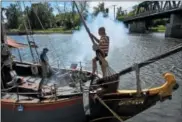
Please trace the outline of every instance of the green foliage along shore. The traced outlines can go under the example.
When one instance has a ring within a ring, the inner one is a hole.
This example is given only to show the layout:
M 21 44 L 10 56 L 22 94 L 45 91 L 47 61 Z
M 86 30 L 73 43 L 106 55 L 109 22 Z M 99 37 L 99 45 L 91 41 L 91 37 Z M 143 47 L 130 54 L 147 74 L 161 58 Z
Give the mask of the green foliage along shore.
M 60 8 L 56 7 L 58 11 L 58 14 L 54 15 L 53 9 L 49 3 L 46 2 L 42 3 L 32 3 L 30 7 L 26 6 L 23 12 L 22 9 L 18 4 L 10 4 L 7 8 L 6 16 L 8 21 L 7 26 L 7 30 L 9 33 L 24 32 L 27 30 L 25 29 L 33 30 L 34 33 L 71 33 L 75 30 L 79 30 L 81 22 L 81 20 L 77 11 L 76 10 L 75 6 L 72 2 L 71 5 L 71 9 L 73 10 L 66 10 L 64 5 L 64 10 L 60 10 Z M 152 20 L 149 25 L 149 30 L 156 32 L 164 32 L 165 30 L 165 26 L 169 20 L 165 19 L 159 19 L 155 20 Z M 122 7 L 118 7 L 116 13 L 116 19 L 122 22 L 124 18 L 130 16 L 134 16 L 137 10 L 137 5 L 136 5 L 134 6 L 133 6 L 131 11 L 129 12 L 122 10 Z M 98 6 L 94 7 L 94 10 L 92 14 L 95 16 L 97 16 L 99 12 L 108 13 L 109 9 L 104 7 L 104 3 L 98 3 Z M 79 2 L 78 6 L 82 13 L 85 19 L 86 19 L 88 12 L 87 8 L 88 9 L 89 7 L 87 2 Z
M 6 15 L 8 23 L 7 24 L 7 28 L 8 32 L 25 32 L 26 29 L 33 30 L 34 33 L 52 33 L 56 32 L 65 33 L 71 33 L 73 29 L 74 30 L 78 30 L 81 23 L 81 22 L 80 18 L 78 14 L 75 10 L 75 5 L 74 7 L 72 3 L 72 11 L 65 11 L 67 10 L 61 11 L 57 6 L 58 12 L 59 10 L 58 14 L 54 15 L 53 13 L 53 9 L 50 5 L 50 4 L 46 2 L 44 3 L 33 3 L 29 8 L 27 5 L 23 12 L 22 9 L 18 4 L 9 4 L 11 5 L 7 8 Z M 82 2 L 78 4 L 78 6 L 82 12 L 86 13 L 84 16 L 85 17 L 87 16 L 87 11 L 85 2 Z

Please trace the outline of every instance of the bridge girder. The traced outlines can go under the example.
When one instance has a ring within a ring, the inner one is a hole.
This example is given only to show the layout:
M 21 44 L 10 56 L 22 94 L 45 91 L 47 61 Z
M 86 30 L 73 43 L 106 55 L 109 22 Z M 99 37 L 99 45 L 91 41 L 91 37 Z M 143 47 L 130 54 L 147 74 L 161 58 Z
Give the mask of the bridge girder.
M 181 4 L 182 2 L 180 1 L 145 1 L 141 3 L 140 3 L 135 11 L 135 15 L 146 12 L 157 11 L 167 10 L 170 9 L 174 8 L 178 8 L 182 6 Z

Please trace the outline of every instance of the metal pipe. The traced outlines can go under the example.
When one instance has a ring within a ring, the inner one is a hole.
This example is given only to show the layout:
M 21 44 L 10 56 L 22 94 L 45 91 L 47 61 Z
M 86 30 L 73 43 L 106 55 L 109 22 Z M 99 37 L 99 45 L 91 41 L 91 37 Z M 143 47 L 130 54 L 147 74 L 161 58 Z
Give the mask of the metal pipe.
M 83 88 L 82 87 L 83 85 L 82 80 L 79 80 L 80 84 L 80 91 L 83 92 Z M 83 75 L 82 72 L 82 66 L 80 61 L 80 76 L 82 79 L 81 75 Z
M 2 76 L 4 79 L 4 74 L 2 72 L 1 81 L 1 85 L 3 89 L 5 89 L 3 79 L 2 81 Z
M 17 94 L 16 92 L 17 96 L 17 101 L 19 101 L 19 93 L 18 95 L 19 91 L 19 87 L 17 85 Z
M 17 48 L 19 56 L 20 62 L 22 62 L 22 59 L 21 54 L 19 48 Z
M 141 88 L 140 75 L 140 68 L 139 68 L 137 63 L 133 65 L 135 66 L 134 67 L 136 75 L 136 81 L 137 89 L 136 87 L 137 91 L 137 96 L 140 96 L 141 94 Z
M 55 91 L 54 96 L 57 101 L 57 88 L 55 83 L 54 85 L 54 93 Z

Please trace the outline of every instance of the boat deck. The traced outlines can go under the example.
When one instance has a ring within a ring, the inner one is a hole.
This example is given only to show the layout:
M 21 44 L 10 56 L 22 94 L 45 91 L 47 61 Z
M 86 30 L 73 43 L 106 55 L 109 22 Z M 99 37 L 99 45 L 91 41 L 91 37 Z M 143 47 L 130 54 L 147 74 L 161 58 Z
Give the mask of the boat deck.
M 56 96 L 65 96 L 81 94 L 80 83 L 78 80 L 81 80 L 79 79 L 73 78 L 69 73 L 65 73 L 64 76 L 62 73 L 61 77 L 57 75 L 53 75 L 45 80 L 42 87 L 43 94 L 45 98 L 49 98 L 54 97 L 54 93 L 53 92 L 55 89 L 56 87 Z M 16 75 L 19 77 L 23 80 L 23 83 L 17 87 L 20 89 L 18 97 L 19 97 L 19 100 L 29 100 L 33 102 L 37 102 L 39 101 L 38 96 L 36 100 L 36 98 L 32 98 L 28 96 L 23 95 L 26 94 L 38 94 L 38 89 L 40 81 L 41 83 L 42 78 L 39 76 L 20 76 Z M 16 88 L 12 91 L 14 92 L 7 92 L 9 93 L 4 92 L 1 94 L 2 96 L 1 98 L 5 100 L 12 100 L 16 101 L 17 99 L 17 92 Z M 83 83 L 84 87 L 84 88 L 88 88 L 90 84 L 90 80 L 86 81 L 88 82 Z
M 43 90 L 52 89 L 50 88 L 54 89 L 54 83 L 57 90 L 57 94 L 60 95 L 62 94 L 63 95 L 69 94 L 80 93 L 80 83 L 76 81 L 73 81 L 66 79 L 67 80 L 66 82 L 64 81 L 65 79 L 61 80 L 61 81 L 55 78 L 52 78 L 52 77 L 48 79 L 45 79 L 45 82 L 43 86 Z M 42 79 L 43 78 L 32 76 L 28 76 L 24 77 L 25 76 L 21 76 L 19 77 L 23 77 L 24 82 L 23 84 L 18 87 L 23 88 L 27 88 L 35 90 L 35 91 L 38 90 L 38 86 Z M 88 87 L 90 82 L 91 81 L 86 81 L 88 82 L 83 83 L 85 87 Z

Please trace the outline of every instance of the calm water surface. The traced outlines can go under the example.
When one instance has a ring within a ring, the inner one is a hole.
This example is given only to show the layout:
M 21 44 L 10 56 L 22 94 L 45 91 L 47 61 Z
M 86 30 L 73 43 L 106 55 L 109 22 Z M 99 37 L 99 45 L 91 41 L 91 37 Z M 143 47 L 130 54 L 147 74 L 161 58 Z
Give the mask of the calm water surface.
M 142 88 L 148 88 L 162 84 L 164 81 L 162 77 L 163 73 L 171 70 L 176 76 L 177 81 L 180 86 L 178 90 L 173 93 L 173 100 L 168 100 L 162 103 L 159 102 L 154 106 L 127 121 L 128 122 L 182 122 L 182 72 L 171 68 L 174 66 L 178 68 L 182 69 L 182 51 L 175 54 L 157 62 L 149 65 L 141 69 L 140 75 L 142 82 Z M 113 48 L 110 52 L 108 59 L 110 65 L 115 71 L 119 71 L 130 66 L 134 64 L 132 63 L 140 62 L 147 59 L 164 52 L 172 47 L 182 43 L 182 40 L 169 38 L 164 38 L 164 33 L 154 33 L 150 34 L 138 34 L 128 35 L 128 40 L 128 44 L 119 48 Z M 91 49 L 91 45 L 87 44 L 80 44 L 80 42 L 75 41 L 72 39 L 72 35 L 54 34 L 48 35 L 34 35 L 35 40 L 39 47 L 38 52 L 40 53 L 43 47 L 47 47 L 51 50 L 48 55 L 50 59 L 50 64 L 56 64 L 56 61 L 59 60 L 61 65 L 59 66 L 65 67 L 70 65 L 71 63 L 81 61 L 83 66 L 87 66 L 87 68 L 91 68 L 90 62 L 94 54 Z M 136 88 L 135 76 L 134 72 L 121 76 L 120 80 L 121 80 L 119 89 L 132 89 Z M 32 61 L 31 54 L 30 56 L 30 51 L 27 47 L 27 49 L 20 49 L 24 60 L 28 61 Z M 26 43 L 26 36 L 10 36 L 20 42 Z M 14 55 L 18 55 L 17 54 L 16 50 L 13 50 Z M 121 45 L 123 40 L 121 38 Z M 85 53 L 87 55 L 81 55 Z

